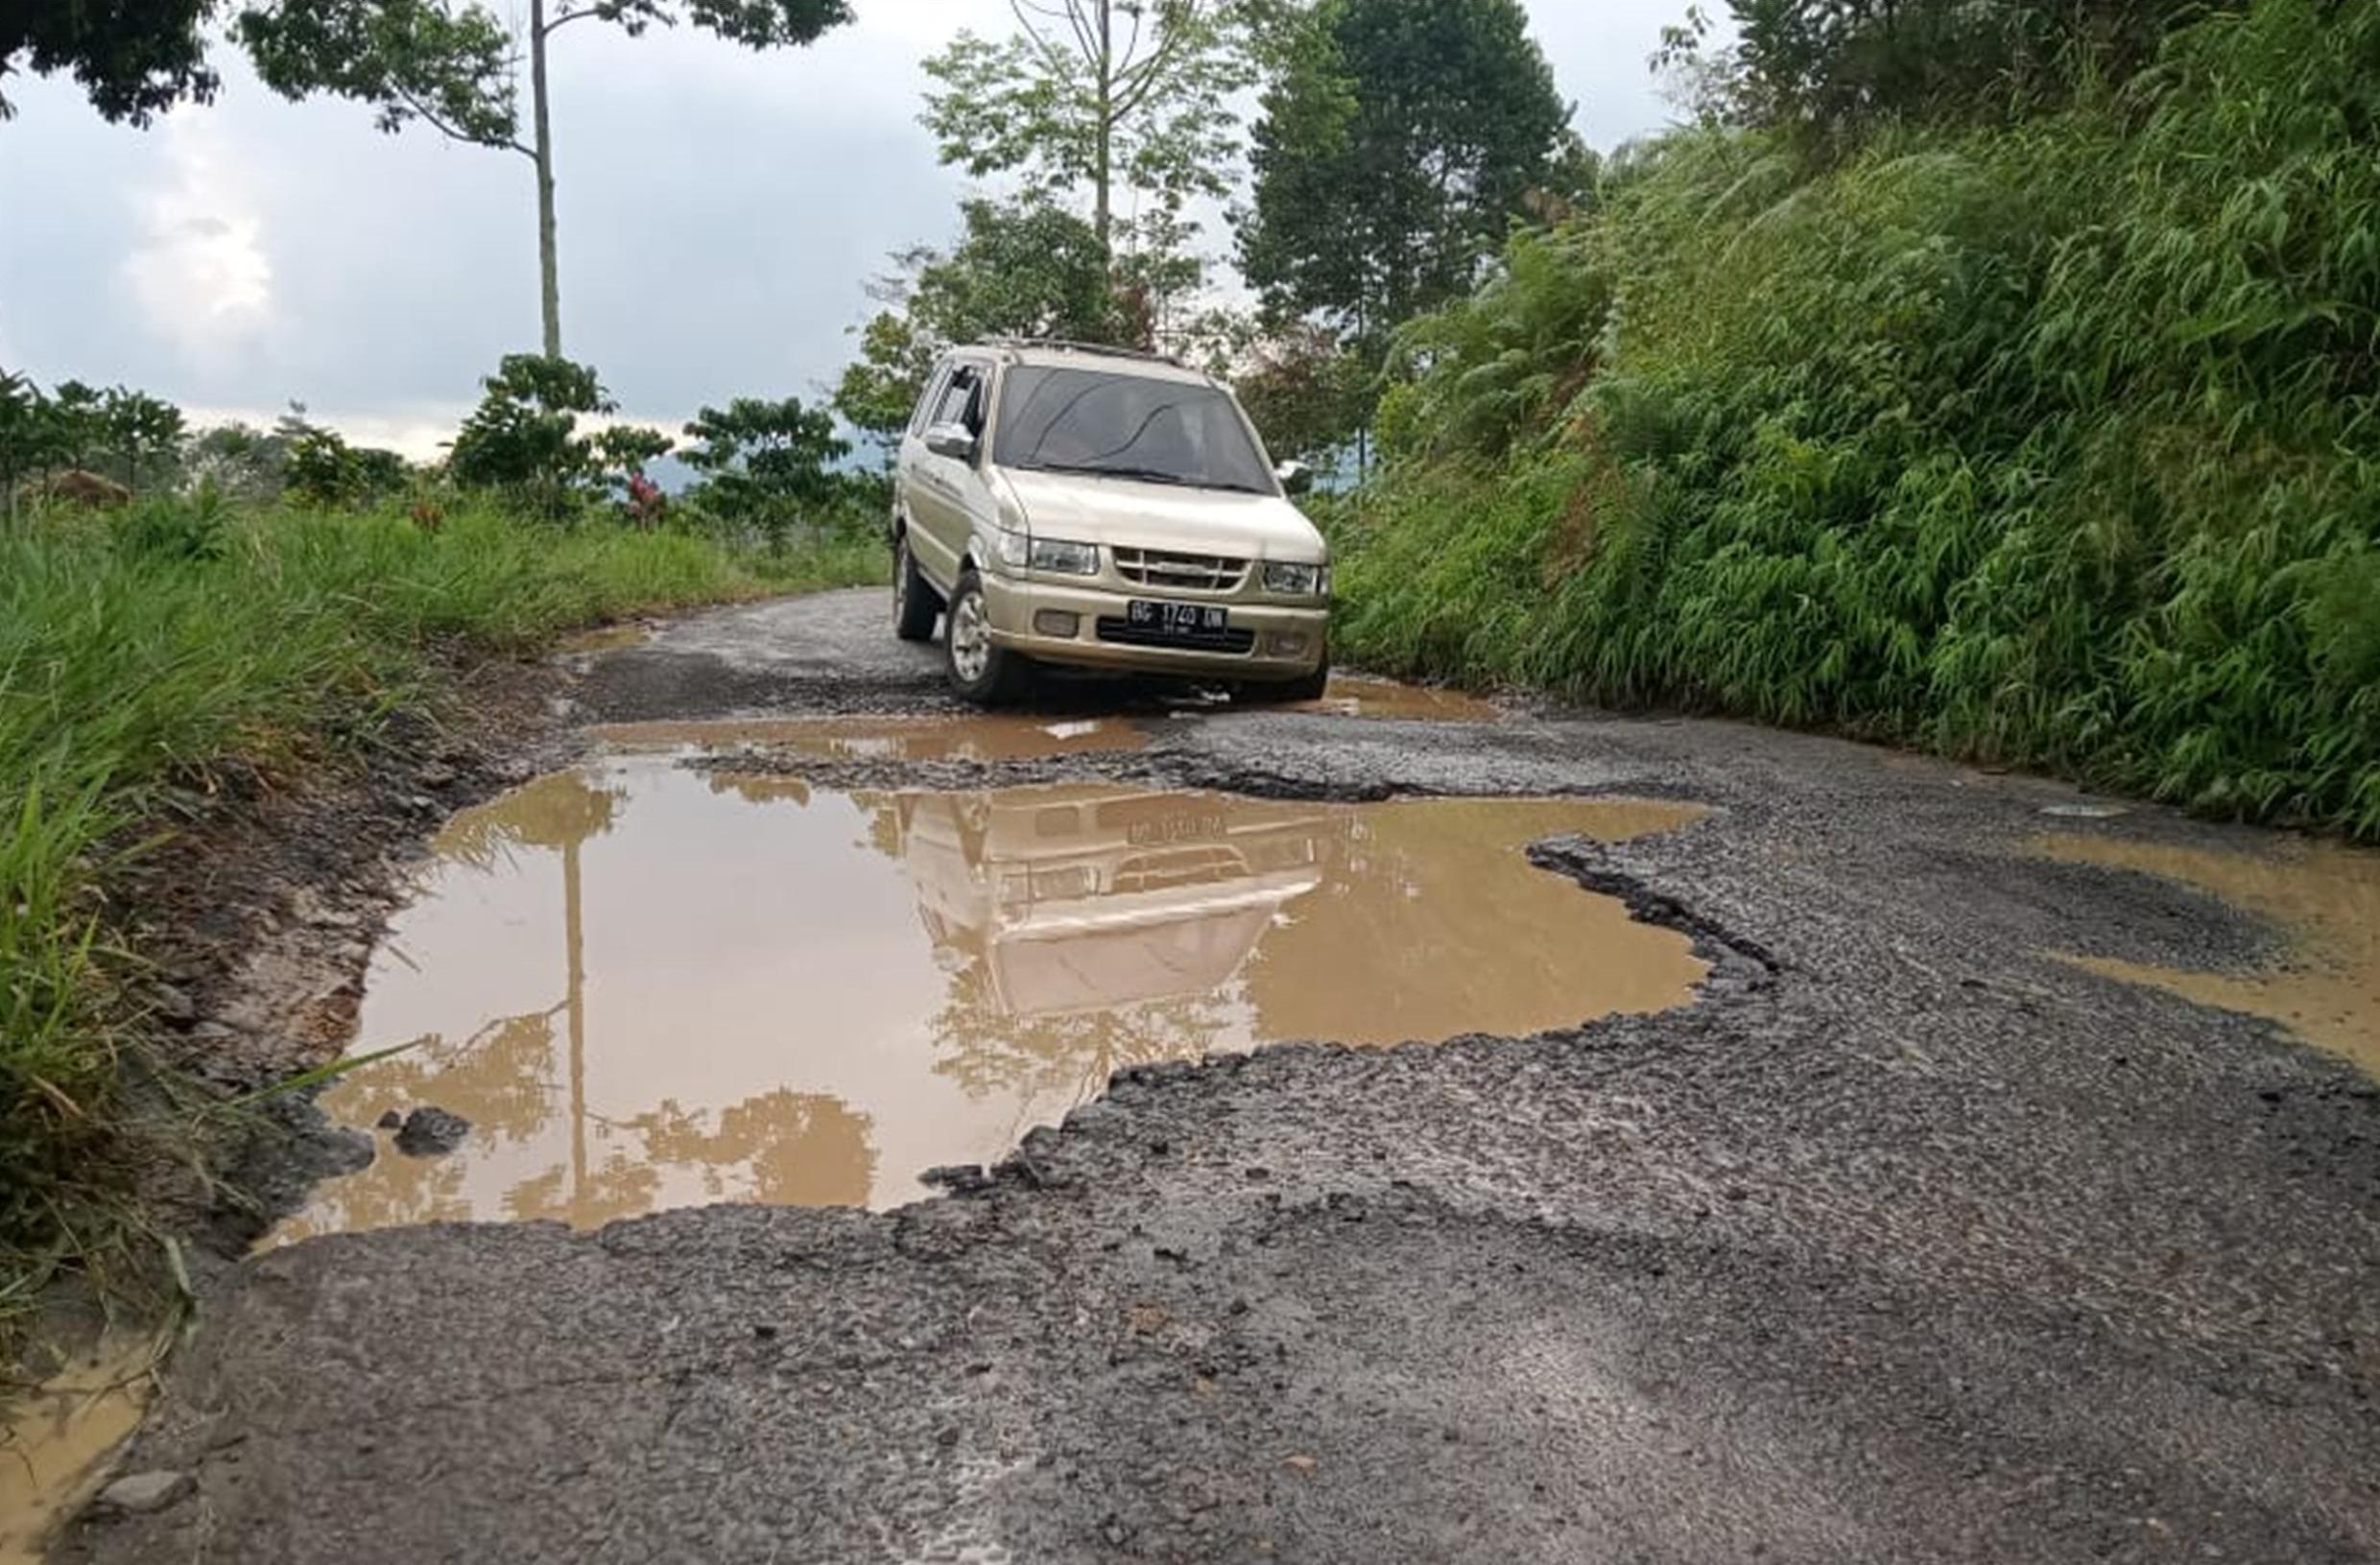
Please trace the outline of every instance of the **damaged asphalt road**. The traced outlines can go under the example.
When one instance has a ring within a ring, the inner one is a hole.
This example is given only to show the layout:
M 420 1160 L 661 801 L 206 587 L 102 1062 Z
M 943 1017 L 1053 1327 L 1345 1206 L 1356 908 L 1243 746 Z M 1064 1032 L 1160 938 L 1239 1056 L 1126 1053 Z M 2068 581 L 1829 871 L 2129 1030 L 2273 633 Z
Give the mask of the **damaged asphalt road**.
M 2173 882 L 2029 853 L 2046 832 L 2266 852 L 2277 839 L 2139 809 L 2106 821 L 2054 818 L 2072 789 L 1728 723 L 1523 712 L 1491 726 L 1233 712 L 1164 720 L 1146 752 L 983 767 L 946 761 L 870 776 L 922 787 L 1099 773 L 1298 797 L 1570 792 L 1698 800 L 1713 814 L 1679 832 L 1540 848 L 1540 861 L 1691 935 L 1714 972 L 1696 1005 L 1542 1037 L 1359 1052 L 1318 1044 L 1132 1073 L 966 1191 L 887 1213 L 738 1206 L 678 1211 L 578 1235 L 555 1225 L 413 1228 L 311 1241 L 259 1256 L 211 1284 L 158 1411 L 122 1468 L 194 1479 L 164 1509 L 78 1522 L 57 1553 L 70 1560 L 1335 1561 L 2374 1560 L 2380 1547 L 2380 1090 L 2354 1067 L 2254 1020 L 2090 974 L 2057 953 L 2178 968 L 2245 968 L 2274 957 L 2281 934 Z M 586 722 L 946 710 L 930 655 L 892 642 L 874 593 L 722 610 L 590 660 L 575 695 Z

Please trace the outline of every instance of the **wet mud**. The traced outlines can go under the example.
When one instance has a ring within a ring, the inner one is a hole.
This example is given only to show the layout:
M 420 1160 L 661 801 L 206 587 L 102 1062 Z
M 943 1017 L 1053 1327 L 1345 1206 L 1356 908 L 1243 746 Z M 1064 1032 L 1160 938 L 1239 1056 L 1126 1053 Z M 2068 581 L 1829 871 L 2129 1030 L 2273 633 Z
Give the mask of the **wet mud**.
M 1345 675 L 1333 676 L 1321 700 L 1290 709 L 1338 716 L 1385 720 L 1464 723 L 1494 723 L 1505 715 L 1496 705 L 1479 697 L 1441 687 L 1416 685 L 1382 678 Z
M 117 1337 L 91 1346 L 8 1405 L 5 1428 L 0 1430 L 0 1565 L 38 1565 L 48 1533 L 95 1491 L 105 1475 L 107 1458 L 135 1431 L 147 1404 L 156 1342 Z
M 964 793 L 843 792 L 790 778 L 687 770 L 659 757 L 625 757 L 547 777 L 457 819 L 438 838 L 439 864 L 375 960 L 363 997 L 357 1052 L 411 1047 L 331 1086 L 320 1107 L 358 1129 L 426 1103 L 463 1115 L 473 1128 L 452 1156 L 408 1157 L 385 1130 L 372 1167 L 324 1185 L 274 1241 L 436 1221 L 559 1219 L 583 1228 L 667 1207 L 723 1201 L 887 1207 L 919 1198 L 926 1169 L 998 1160 L 1030 1129 L 1098 1095 L 1117 1069 L 1310 1038 L 1375 1046 L 1481 1032 L 1513 1037 L 1685 1004 L 1706 968 L 1685 933 L 1633 920 L 1622 902 L 1530 864 L 1529 843 L 1570 834 L 1611 842 L 1678 828 L 1702 814 L 1693 805 L 1612 800 L 1411 800 L 1372 805 L 1291 802 L 1091 782 Z
M 578 632 L 563 637 L 555 644 L 553 650 L 559 656 L 583 656 L 645 646 L 652 638 L 652 628 L 643 624 L 628 623 Z
M 2199 1003 L 2265 1018 L 2380 1078 L 2380 854 L 2321 842 L 2282 842 L 2261 855 L 2108 836 L 2051 835 L 2035 842 L 2037 854 L 2057 862 L 2132 871 L 2182 884 L 2271 924 L 2282 934 L 2286 947 L 2276 959 L 2244 970 L 2202 970 L 2164 966 L 2098 956 L 2069 956 L 2065 960 L 2103 977 L 2162 988 Z

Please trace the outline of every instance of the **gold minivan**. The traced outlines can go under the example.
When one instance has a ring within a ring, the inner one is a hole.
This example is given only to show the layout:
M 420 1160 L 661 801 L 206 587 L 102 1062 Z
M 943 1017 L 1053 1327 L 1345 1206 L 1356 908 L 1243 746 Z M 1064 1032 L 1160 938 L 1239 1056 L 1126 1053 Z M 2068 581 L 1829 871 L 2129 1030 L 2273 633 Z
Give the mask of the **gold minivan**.
M 1323 537 L 1289 499 L 1311 483 L 1301 463 L 1270 464 L 1259 437 L 1226 386 L 1172 359 L 1110 348 L 1050 342 L 996 342 L 954 349 L 939 362 L 900 443 L 893 491 L 894 626 L 902 640 L 928 641 L 940 621 L 948 680 L 962 699 L 987 705 L 1017 698 L 1029 687 L 1035 665 L 1159 674 L 1229 686 L 1244 699 L 1296 700 L 1319 698 L 1328 677 L 1329 561 Z

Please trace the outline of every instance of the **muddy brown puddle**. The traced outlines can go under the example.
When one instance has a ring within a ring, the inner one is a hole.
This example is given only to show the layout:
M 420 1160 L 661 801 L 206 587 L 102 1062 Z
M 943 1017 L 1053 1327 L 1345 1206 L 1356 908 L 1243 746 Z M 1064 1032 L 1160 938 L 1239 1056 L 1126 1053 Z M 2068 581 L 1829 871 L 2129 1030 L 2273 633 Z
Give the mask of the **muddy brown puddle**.
M 2289 937 L 2284 956 L 2256 970 L 2234 972 L 2168 968 L 2105 958 L 2071 956 L 2062 959 L 2106 978 L 2160 987 L 2199 1003 L 2263 1017 L 2380 1077 L 2380 854 L 2326 842 L 2277 840 L 2270 852 L 2258 854 L 2182 846 L 2113 836 L 2048 835 L 2035 842 L 2035 851 L 2052 859 L 2152 874 L 2181 883 L 2273 923 Z
M 815 760 L 855 762 L 968 762 L 981 764 L 1137 750 L 1148 744 L 1147 730 L 1129 721 L 1109 718 L 1059 719 L 984 713 L 962 718 L 771 719 L 617 723 L 594 727 L 592 737 L 615 749 L 631 752 L 761 747 Z
M 1389 679 L 1361 676 L 1333 676 L 1320 700 L 1289 708 L 1340 716 L 1387 720 L 1467 723 L 1499 722 L 1505 714 L 1488 700 L 1442 687 L 1414 685 Z
M 372 1168 L 328 1184 L 273 1240 L 435 1221 L 559 1219 L 583 1227 L 667 1207 L 726 1200 L 889 1207 L 925 1195 L 916 1175 L 936 1165 L 997 1161 L 1034 1126 L 1055 1123 L 1125 1066 L 1318 1037 L 1363 1045 L 1535 1031 L 1684 1004 L 1705 969 L 1681 933 L 1630 920 L 1622 905 L 1526 861 L 1527 842 L 1570 832 L 1612 841 L 1678 828 L 1702 813 L 1693 805 L 1603 800 L 1426 800 L 1326 806 L 1083 783 L 978 793 L 845 793 L 790 780 L 697 771 L 656 755 L 627 755 L 547 777 L 450 823 L 416 902 L 396 920 L 369 973 L 355 1052 L 416 1045 L 340 1079 L 320 1100 L 335 1122 L 371 1128 L 386 1111 L 435 1103 L 473 1122 L 463 1149 L 447 1157 L 406 1157 L 383 1131 Z
M 134 1431 L 144 1409 L 160 1343 L 130 1337 L 108 1338 L 14 1397 L 0 1427 L 0 1565 L 36 1565 L 50 1530 L 83 1501 L 101 1476 L 104 1459 Z

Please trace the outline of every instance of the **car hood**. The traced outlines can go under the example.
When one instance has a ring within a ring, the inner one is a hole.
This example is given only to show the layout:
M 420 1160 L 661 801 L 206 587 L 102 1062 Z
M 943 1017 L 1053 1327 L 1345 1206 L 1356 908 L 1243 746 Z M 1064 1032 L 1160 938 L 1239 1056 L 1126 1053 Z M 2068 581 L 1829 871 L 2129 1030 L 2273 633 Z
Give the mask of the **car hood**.
M 1285 498 L 1233 491 L 1186 488 L 1128 480 L 1003 469 L 1000 474 L 1034 534 L 1110 545 L 1311 562 L 1322 561 L 1328 553 L 1317 528 Z

